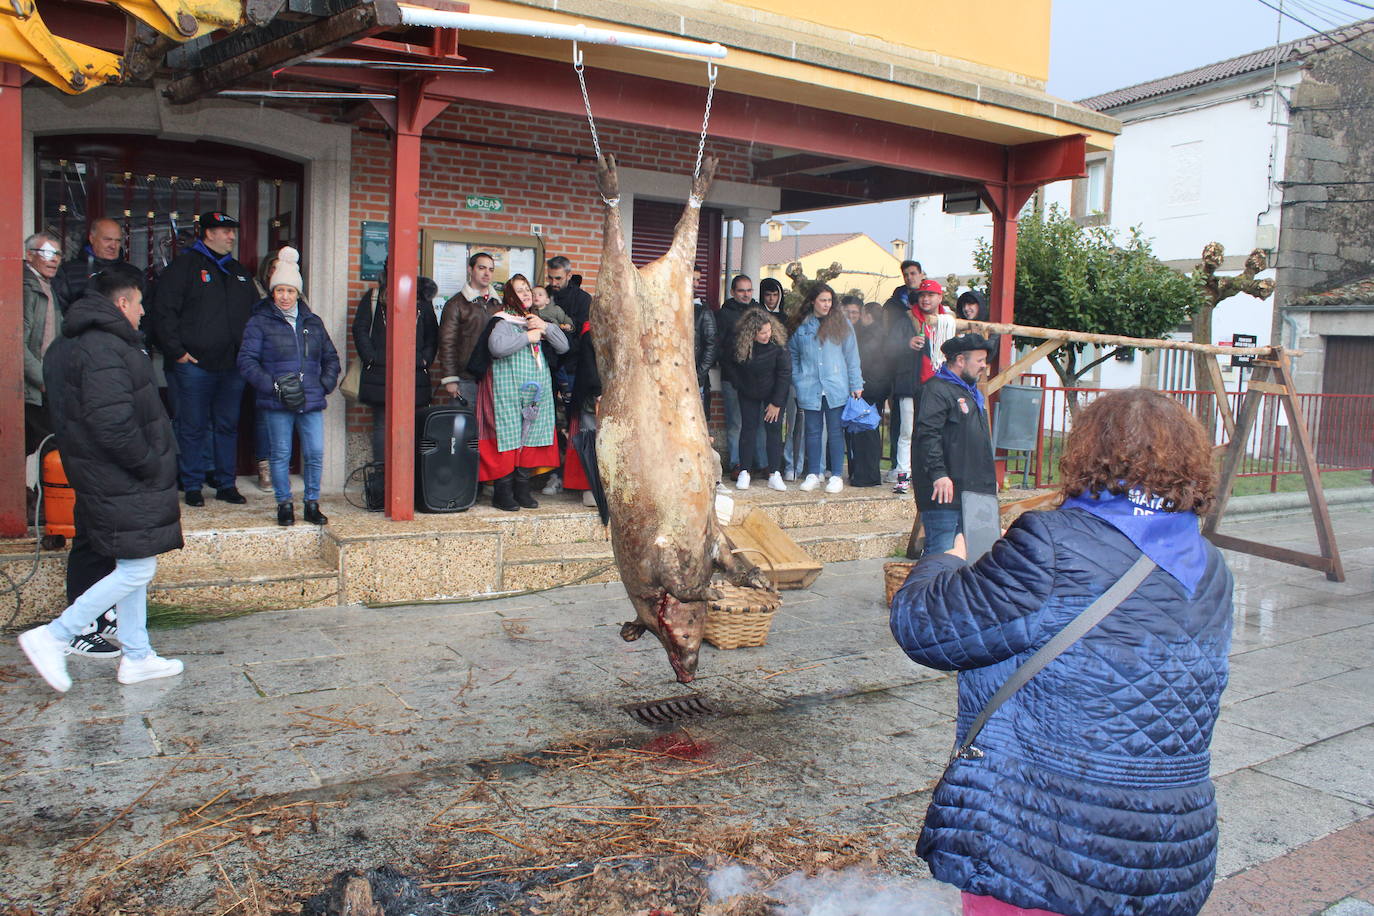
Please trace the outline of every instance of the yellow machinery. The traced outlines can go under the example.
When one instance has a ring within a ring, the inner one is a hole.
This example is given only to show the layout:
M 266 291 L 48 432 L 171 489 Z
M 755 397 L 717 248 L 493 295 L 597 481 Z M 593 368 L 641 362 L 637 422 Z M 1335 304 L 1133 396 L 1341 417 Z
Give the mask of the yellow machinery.
M 34 0 L 0 0 L 0 63 L 13 63 L 70 94 L 78 94 L 100 85 L 119 82 L 130 74 L 125 57 L 52 34 L 44 23 Z M 128 32 L 130 49 L 146 49 L 153 44 L 169 47 L 220 29 L 232 30 L 246 22 L 244 0 L 110 0 L 113 5 L 143 23 L 159 36 L 151 42 L 132 27 Z

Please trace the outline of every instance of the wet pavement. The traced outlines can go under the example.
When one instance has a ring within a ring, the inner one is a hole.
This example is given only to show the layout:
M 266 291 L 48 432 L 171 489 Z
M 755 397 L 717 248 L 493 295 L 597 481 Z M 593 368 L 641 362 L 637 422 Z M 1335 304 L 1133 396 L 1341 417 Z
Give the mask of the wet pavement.
M 350 866 L 431 870 L 552 837 L 590 811 L 696 812 L 696 832 L 793 824 L 840 833 L 857 830 L 899 846 L 913 839 L 952 741 L 953 677 L 913 665 L 891 642 L 882 601 L 882 560 L 830 564 L 810 589 L 786 593 L 766 647 L 722 652 L 706 646 L 694 685 L 677 685 L 655 640 L 623 643 L 618 628 L 633 615 L 618 582 L 494 600 L 370 610 L 362 607 L 276 612 L 152 633 L 156 650 L 187 663 L 180 678 L 120 687 L 112 663 L 72 659 L 73 689 L 60 699 L 32 674 L 11 638 L 0 647 L 0 904 L 32 906 L 37 913 L 112 912 L 117 899 L 125 912 L 252 912 L 258 895 L 281 902 Z M 1222 822 L 1218 887 L 1205 913 L 1374 915 L 1374 534 L 1367 508 L 1344 507 L 1333 513 L 1348 580 L 1332 584 L 1316 572 L 1231 554 L 1237 582 L 1232 677 L 1212 749 Z M 625 706 L 692 693 L 714 712 L 676 725 L 646 726 Z M 1298 515 L 1247 519 L 1271 544 L 1308 548 L 1312 522 Z M 924 868 L 908 851 L 886 866 L 918 879 Z

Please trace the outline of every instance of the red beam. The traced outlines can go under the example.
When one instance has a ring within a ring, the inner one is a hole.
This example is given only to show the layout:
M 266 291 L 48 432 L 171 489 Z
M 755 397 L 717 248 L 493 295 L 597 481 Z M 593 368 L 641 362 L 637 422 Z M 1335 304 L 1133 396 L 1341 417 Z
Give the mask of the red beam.
M 997 144 L 790 103 L 717 90 L 710 123 L 710 137 L 804 150 L 809 153 L 982 182 L 1006 181 L 1006 148 Z M 493 67 L 495 72 L 487 77 L 449 74 L 438 77 L 430 92 L 453 100 L 479 102 L 494 106 L 572 112 L 583 110 L 580 91 L 569 64 L 480 49 L 468 49 L 470 63 Z M 588 67 L 586 79 L 594 113 L 601 120 L 694 133 L 700 132 L 706 89 Z
M 403 80 L 395 103 L 378 103 L 378 110 L 394 130 L 387 283 L 387 363 L 386 390 L 385 501 L 388 516 L 393 520 L 411 520 L 414 516 L 415 404 L 414 397 L 416 304 L 419 251 L 420 135 L 424 127 L 449 104 L 426 96 L 427 80 Z
M 845 160 L 827 156 L 819 156 L 811 154 L 796 154 L 769 159 L 755 160 L 753 164 L 753 171 L 756 179 L 763 179 L 842 164 Z
M 22 169 L 17 166 L 28 154 L 22 143 L 21 85 L 26 74 L 16 65 L 0 64 L 0 155 L 12 165 L 0 171 L 0 200 L 10 201 L 12 205 L 0 207 L 0 351 L 10 356 L 0 361 L 0 537 L 23 537 L 27 532 L 25 489 L 24 400 L 21 353 L 23 345 L 22 323 L 23 241 L 26 234 L 19 202 L 23 199 Z

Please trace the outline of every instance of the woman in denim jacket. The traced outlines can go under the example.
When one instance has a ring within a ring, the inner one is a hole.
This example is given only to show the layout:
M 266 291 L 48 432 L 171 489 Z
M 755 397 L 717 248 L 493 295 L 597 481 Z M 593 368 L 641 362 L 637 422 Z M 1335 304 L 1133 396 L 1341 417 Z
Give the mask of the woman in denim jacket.
M 845 447 L 840 415 L 849 395 L 862 396 L 863 380 L 856 336 L 847 319 L 836 306 L 837 296 L 827 284 L 816 284 L 804 301 L 801 313 L 804 317 L 789 341 L 792 363 L 792 376 L 798 404 L 805 413 L 806 476 L 798 489 L 812 491 L 820 485 L 822 470 L 822 431 L 824 427 L 827 461 L 831 476 L 825 487 L 827 493 L 841 492 Z

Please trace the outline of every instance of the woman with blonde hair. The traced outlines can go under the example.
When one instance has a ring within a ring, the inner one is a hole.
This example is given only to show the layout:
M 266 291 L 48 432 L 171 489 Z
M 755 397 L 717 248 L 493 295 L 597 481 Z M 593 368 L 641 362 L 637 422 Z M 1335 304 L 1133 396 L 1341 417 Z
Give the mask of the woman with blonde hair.
M 891 629 L 898 643 L 918 664 L 959 672 L 955 755 L 934 791 L 917 849 L 936 877 L 962 889 L 965 914 L 1192 916 L 1200 911 L 1213 885 L 1217 844 L 1217 815 L 1209 748 L 1228 674 L 1233 580 L 1220 551 L 1201 536 L 1198 522 L 1214 505 L 1216 480 L 1208 435 L 1183 405 L 1156 392 L 1131 388 L 1104 395 L 1078 413 L 1062 461 L 1062 504 L 1056 510 L 1026 513 L 971 567 L 964 560 L 962 535 L 951 552 L 928 555 L 917 564 L 891 605 Z

